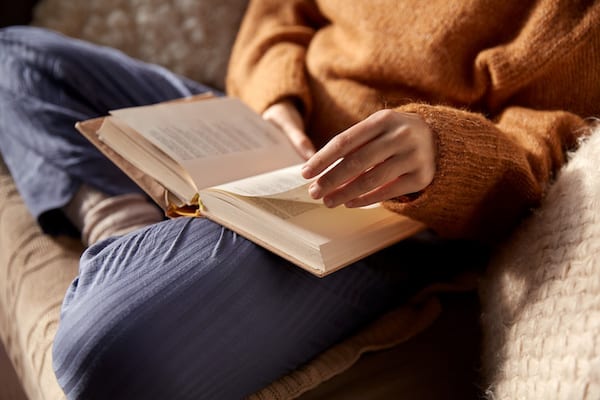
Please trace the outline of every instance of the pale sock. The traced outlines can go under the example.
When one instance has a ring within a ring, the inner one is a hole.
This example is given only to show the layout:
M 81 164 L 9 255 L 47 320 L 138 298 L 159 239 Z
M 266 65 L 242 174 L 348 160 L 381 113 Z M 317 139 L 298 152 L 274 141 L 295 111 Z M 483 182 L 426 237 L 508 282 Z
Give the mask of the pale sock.
M 68 204 L 62 208 L 62 210 L 70 221 L 77 227 L 80 232 L 83 230 L 85 216 L 87 212 L 103 200 L 109 198 L 110 196 L 96 189 L 85 184 L 82 184 L 79 189 Z
M 63 210 L 67 216 L 81 232 L 81 238 L 83 243 L 88 246 L 108 237 L 122 235 L 163 220 L 163 213 L 154 205 L 150 203 L 144 195 L 138 193 L 110 196 L 86 185 L 82 185 L 78 192 Z

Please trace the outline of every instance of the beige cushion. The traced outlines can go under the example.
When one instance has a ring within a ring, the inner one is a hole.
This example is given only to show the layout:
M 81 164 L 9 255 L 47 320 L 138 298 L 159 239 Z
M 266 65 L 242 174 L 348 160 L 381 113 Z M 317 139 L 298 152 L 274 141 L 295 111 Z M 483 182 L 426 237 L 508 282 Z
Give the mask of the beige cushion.
M 89 0 L 83 1 L 61 0 L 41 0 L 35 10 L 33 25 L 44 27 L 59 31 L 71 36 L 119 49 L 136 58 L 164 66 L 175 72 L 219 89 L 223 89 L 229 54 L 248 0 L 110 0 Z
M 15 373 L 11 362 L 7 355 L 2 342 L 0 340 L 0 399 L 5 400 L 27 400 L 19 380 Z
M 79 242 L 65 238 L 54 239 L 42 233 L 24 205 L 4 164 L 0 160 L 0 336 L 12 361 L 17 373 L 30 400 L 45 399 L 59 399 L 63 397 L 51 367 L 52 359 L 52 341 L 57 328 L 59 311 L 66 289 L 77 273 L 78 259 L 82 249 Z

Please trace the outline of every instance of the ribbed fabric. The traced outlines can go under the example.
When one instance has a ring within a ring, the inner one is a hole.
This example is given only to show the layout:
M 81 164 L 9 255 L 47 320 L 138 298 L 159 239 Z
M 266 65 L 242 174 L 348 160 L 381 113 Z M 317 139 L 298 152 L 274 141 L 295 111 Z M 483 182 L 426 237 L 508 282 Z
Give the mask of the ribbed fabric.
M 67 287 L 77 273 L 77 264 L 81 249 L 75 241 L 55 240 L 41 233 L 22 202 L 4 165 L 0 159 L 0 203 L 2 207 L 0 214 L 0 336 L 7 347 L 29 399 L 34 400 L 57 400 L 65 397 L 57 382 L 52 367 L 52 343 L 58 326 L 60 305 Z M 293 398 L 351 367 L 362 353 L 376 349 L 387 348 L 408 339 L 428 325 L 438 315 L 439 307 L 435 298 L 422 303 L 407 304 L 378 319 L 375 323 L 325 352 L 306 364 L 271 383 L 251 396 L 260 399 L 288 399 Z
M 79 276 L 66 295 L 54 348 L 54 365 L 58 380 L 70 399 L 128 399 L 137 398 L 208 399 L 238 399 L 248 396 L 301 366 L 408 298 L 431 280 L 446 279 L 450 273 L 444 266 L 450 260 L 471 264 L 476 255 L 466 247 L 461 250 L 433 241 L 408 240 L 325 278 L 317 278 L 208 220 L 180 218 L 163 222 L 116 239 L 108 239 L 88 249 L 82 258 Z M 405 333 L 395 339 L 402 341 L 429 325 L 438 313 L 417 307 L 413 311 L 407 310 L 411 326 L 396 327 Z M 355 362 L 360 352 L 353 350 L 335 366 L 338 372 Z M 312 380 L 317 383 L 332 375 L 325 373 Z M 395 265 L 388 260 L 404 259 L 402 265 Z M 299 387 L 305 390 L 312 386 L 304 384 Z M 288 397 L 299 391 L 289 390 Z
M 112 196 L 108 196 L 86 185 L 82 185 L 65 210 L 67 217 L 81 230 L 81 240 L 85 246 L 89 246 L 97 242 L 112 236 L 120 236 L 135 230 L 161 221 L 165 218 L 163 213 L 156 205 L 151 203 L 145 195 L 140 193 L 131 193 Z M 68 212 L 74 210 L 78 212 Z
M 295 398 L 312 389 L 336 375 L 341 373 L 354 364 L 360 356 L 367 352 L 388 349 L 406 341 L 430 325 L 431 319 L 436 317 L 441 310 L 438 301 L 433 298 L 417 307 L 403 307 L 387 314 L 356 335 L 329 349 L 304 366 L 277 380 L 265 388 L 250 396 L 248 400 L 270 400 Z M 406 329 L 408 325 L 411 329 Z
M 350 368 L 363 354 L 373 351 L 389 349 L 411 339 L 423 330 L 442 311 L 440 303 L 435 294 L 441 292 L 465 291 L 474 286 L 475 274 L 465 274 L 446 284 L 431 285 L 427 287 L 406 304 L 384 315 L 355 335 L 334 346 L 321 354 L 309 363 L 272 383 L 258 392 L 250 396 L 250 400 L 270 400 L 291 399 L 297 397 Z M 399 380 L 410 379 L 410 376 L 397 376 Z M 471 349 L 477 352 L 477 346 Z M 407 342 L 403 346 L 410 346 Z

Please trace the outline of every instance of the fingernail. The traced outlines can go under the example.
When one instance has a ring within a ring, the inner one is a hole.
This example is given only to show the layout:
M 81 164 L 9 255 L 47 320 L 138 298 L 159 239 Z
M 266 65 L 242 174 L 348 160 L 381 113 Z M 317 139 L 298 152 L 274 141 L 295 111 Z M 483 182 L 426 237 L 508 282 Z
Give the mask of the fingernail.
M 301 169 L 301 173 L 305 178 L 309 178 L 312 177 L 312 170 L 306 163 Z
M 313 199 L 317 199 L 320 197 L 321 191 L 320 187 L 315 183 L 314 183 L 310 185 L 308 189 L 310 195 Z
M 332 199 L 328 198 L 324 198 L 324 200 L 323 200 L 326 207 L 331 208 L 334 206 L 334 201 Z

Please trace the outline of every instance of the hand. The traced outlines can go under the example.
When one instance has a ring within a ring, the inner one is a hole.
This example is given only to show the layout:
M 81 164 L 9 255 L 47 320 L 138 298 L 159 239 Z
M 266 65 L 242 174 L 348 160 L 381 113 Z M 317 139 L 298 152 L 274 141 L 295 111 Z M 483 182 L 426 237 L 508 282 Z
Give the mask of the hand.
M 273 123 L 283 131 L 291 142 L 300 156 L 307 160 L 315 153 L 315 148 L 311 141 L 304 132 L 304 125 L 303 120 L 299 112 L 295 106 L 291 101 L 283 101 L 274 104 L 265 110 L 262 115 L 264 119 Z
M 403 195 L 420 191 L 432 182 L 435 171 L 435 152 L 433 133 L 427 124 L 416 114 L 402 113 L 391 110 L 381 110 L 336 136 L 306 162 L 302 171 L 303 177 L 309 179 L 319 175 L 338 160 L 343 159 L 309 186 L 309 193 L 313 199 L 323 198 L 325 206 L 332 207 L 342 204 L 348 207 L 361 207 Z

